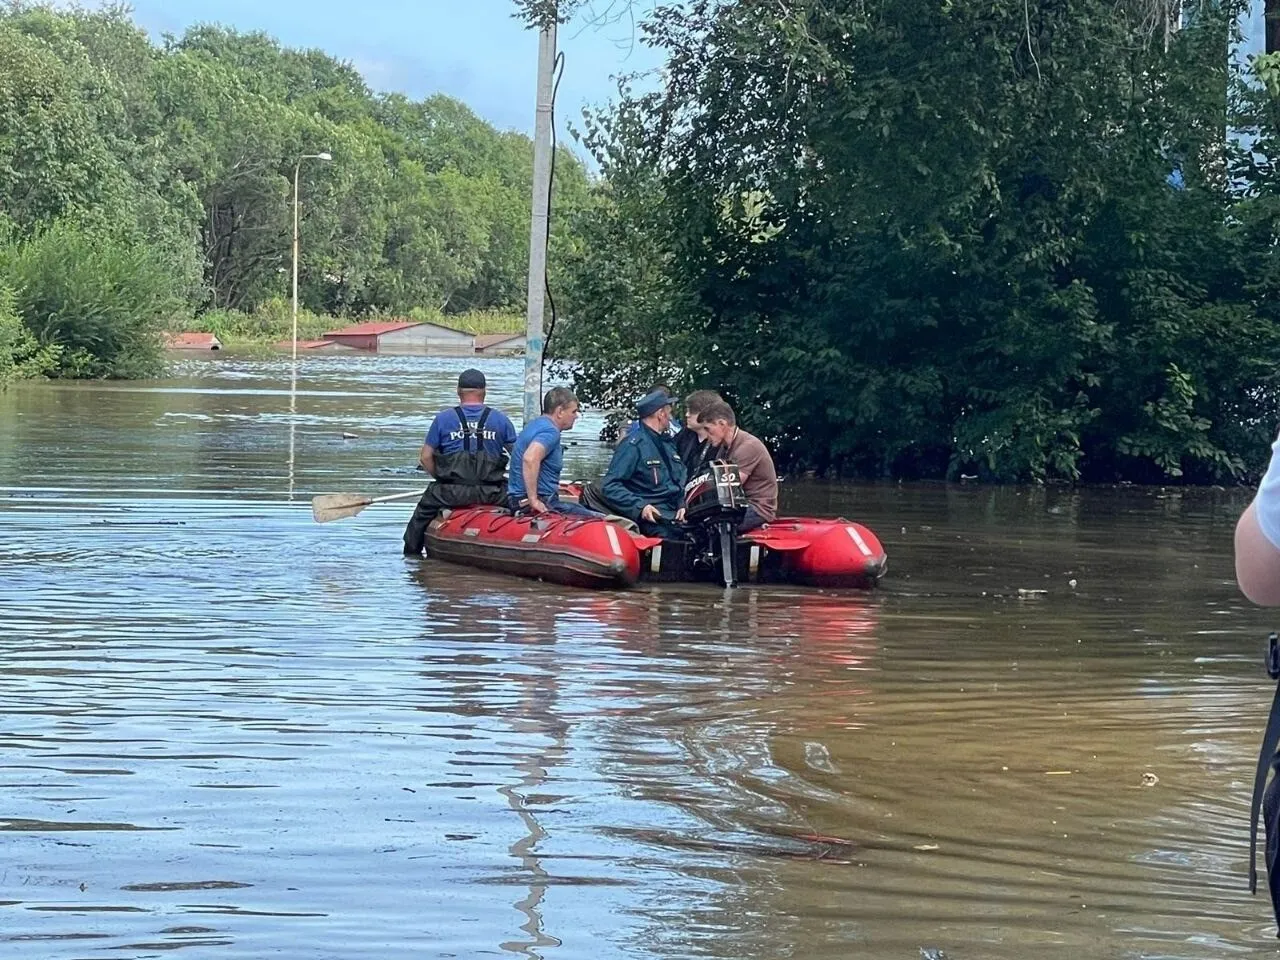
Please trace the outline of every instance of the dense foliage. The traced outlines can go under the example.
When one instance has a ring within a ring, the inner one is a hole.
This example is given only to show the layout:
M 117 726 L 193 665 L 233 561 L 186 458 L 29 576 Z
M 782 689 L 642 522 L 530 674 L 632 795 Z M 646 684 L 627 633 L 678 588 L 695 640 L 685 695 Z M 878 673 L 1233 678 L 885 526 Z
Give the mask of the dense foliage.
M 620 406 L 653 380 L 720 388 L 789 467 L 870 476 L 980 476 L 991 479 L 1228 480 L 1256 470 L 1279 421 L 1276 360 L 1280 359 L 1280 180 L 1277 176 L 1280 70 L 1265 57 L 1251 69 L 1231 66 L 1235 4 L 1179 7 L 1095 0 L 1027 4 L 1020 0 L 696 0 L 657 9 L 643 27 L 647 40 L 669 50 L 665 91 L 622 95 L 616 107 L 588 118 L 585 136 L 606 177 L 581 215 L 582 253 L 572 265 L 571 321 L 561 331 L 560 349 L 574 356 L 578 389 L 587 401 Z
M 146 241 L 115 238 L 108 233 L 86 229 L 64 219 L 22 241 L 0 248 L 0 273 L 12 287 L 18 315 L 40 344 L 56 347 L 56 361 L 50 372 L 72 377 L 143 376 L 155 368 L 163 323 L 183 307 L 168 258 Z
M 23 323 L 17 311 L 16 298 L 11 288 L 0 285 L 0 389 L 14 380 L 42 376 L 55 370 L 60 350 L 55 346 L 41 345 Z
M 523 310 L 533 146 L 523 134 L 496 131 L 456 100 L 437 95 L 420 102 L 371 92 L 354 68 L 321 52 L 285 49 L 266 35 L 201 25 L 156 47 L 131 20 L 124 6 L 82 11 L 11 1 L 0 6 L 0 282 L 10 290 L 26 330 L 58 356 L 41 368 L 76 376 L 132 376 L 156 368 L 159 328 L 177 316 L 215 311 L 223 323 L 243 324 L 279 313 L 272 305 L 289 296 L 294 168 L 299 156 L 329 151 L 333 161 L 304 160 L 300 184 L 302 246 L 299 294 L 306 310 L 319 315 L 424 312 L 433 315 L 500 309 Z M 557 160 L 557 210 L 569 213 L 588 196 L 588 177 L 582 163 L 562 148 Z M 555 232 L 552 250 L 569 247 L 573 239 Z M 61 264 L 52 247 L 66 241 L 68 261 Z
M 514 0 L 512 12 L 533 23 L 629 8 L 643 15 L 642 37 L 669 53 L 661 92 L 621 90 L 617 104 L 586 119 L 582 134 L 604 174 L 595 184 L 568 151 L 560 151 L 551 263 L 563 319 L 554 340 L 586 401 L 621 409 L 652 381 L 721 388 L 789 468 L 871 476 L 1228 481 L 1256 470 L 1280 417 L 1280 57 L 1232 58 L 1239 1 L 1180 5 L 1168 0 L 989 0 L 690 0 L 675 4 Z M 129 376 L 154 370 L 161 327 L 195 311 L 220 332 L 282 334 L 287 314 L 293 171 L 301 154 L 331 151 L 334 162 L 305 161 L 302 179 L 304 332 L 339 314 L 413 313 L 424 317 L 520 308 L 524 287 L 532 145 L 523 135 L 495 131 L 454 100 L 373 94 L 351 67 L 317 51 L 286 50 L 270 38 L 205 25 L 155 47 L 121 9 L 69 10 L 17 2 L 0 6 L 0 382 L 22 375 Z

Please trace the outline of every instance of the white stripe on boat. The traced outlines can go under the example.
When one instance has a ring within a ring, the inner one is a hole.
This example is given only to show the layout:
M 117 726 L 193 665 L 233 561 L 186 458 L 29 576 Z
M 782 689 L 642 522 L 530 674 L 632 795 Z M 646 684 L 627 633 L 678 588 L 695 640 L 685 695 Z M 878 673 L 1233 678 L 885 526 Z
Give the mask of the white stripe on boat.
M 622 557 L 622 553 L 616 531 L 612 524 L 606 524 L 606 530 L 613 554 L 618 557 Z
M 873 556 L 873 552 L 859 533 L 855 527 L 846 527 L 847 531 L 861 552 L 866 557 Z
M 651 549 L 650 564 L 651 573 L 656 574 L 660 573 L 662 552 L 662 545 L 660 543 Z
M 759 545 L 752 545 L 750 549 L 749 560 L 749 571 L 752 576 L 756 574 L 758 570 L 761 552 Z

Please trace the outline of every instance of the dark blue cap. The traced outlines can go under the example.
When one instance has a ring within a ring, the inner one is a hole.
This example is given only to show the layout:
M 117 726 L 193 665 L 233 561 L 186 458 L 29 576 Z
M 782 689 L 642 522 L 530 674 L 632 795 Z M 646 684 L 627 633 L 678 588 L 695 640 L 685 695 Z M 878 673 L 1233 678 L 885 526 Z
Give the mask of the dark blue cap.
M 636 406 L 637 414 L 642 418 L 650 416 L 664 407 L 671 405 L 676 401 L 663 390 L 654 390 L 638 401 Z
M 486 388 L 486 379 L 483 373 L 476 369 L 472 368 L 463 371 L 459 377 L 458 382 L 458 390 L 477 389 L 481 390 Z

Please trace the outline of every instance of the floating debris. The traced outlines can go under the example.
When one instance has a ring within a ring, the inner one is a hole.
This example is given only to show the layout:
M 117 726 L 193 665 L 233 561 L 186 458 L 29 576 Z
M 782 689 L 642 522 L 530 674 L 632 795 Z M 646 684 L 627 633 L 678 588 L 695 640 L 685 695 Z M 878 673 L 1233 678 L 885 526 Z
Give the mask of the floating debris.
M 827 747 L 821 743 L 813 742 L 804 742 L 804 756 L 807 766 L 822 772 L 835 774 L 840 772 L 832 760 Z

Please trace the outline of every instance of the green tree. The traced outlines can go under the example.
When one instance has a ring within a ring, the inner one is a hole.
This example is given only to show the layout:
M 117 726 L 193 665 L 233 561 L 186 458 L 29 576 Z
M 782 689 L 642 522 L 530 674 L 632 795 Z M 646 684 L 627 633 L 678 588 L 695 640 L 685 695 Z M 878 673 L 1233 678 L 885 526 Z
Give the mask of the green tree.
M 118 192 L 121 173 L 92 114 L 81 97 L 74 72 L 58 56 L 47 41 L 22 33 L 0 18 L 0 209 L 17 224 L 33 224 L 105 204 Z
M 558 349 L 582 360 L 575 373 L 581 393 L 617 402 L 661 372 L 683 385 L 718 387 L 791 466 L 881 476 L 978 474 L 991 479 L 1225 479 L 1241 474 L 1244 452 L 1262 445 L 1276 418 L 1271 374 L 1262 375 L 1280 347 L 1275 325 L 1259 318 L 1257 276 L 1259 221 L 1240 219 L 1239 179 L 1228 175 L 1228 47 L 1236 8 L 1199 8 L 1194 22 L 1168 34 L 1148 9 L 1100 2 L 1065 7 L 896 0 L 878 4 L 699 0 L 658 9 L 643 30 L 669 51 L 666 91 L 657 95 L 624 94 L 615 109 L 593 119 L 587 138 L 607 178 L 596 213 L 579 230 L 593 239 L 592 257 L 628 280 L 609 287 L 583 263 L 573 274 L 570 324 Z M 625 317 L 611 334 L 606 317 Z
M 121 4 L 86 10 L 13 0 L 0 5 L 0 206 L 9 236 L 0 283 L 14 289 L 23 322 L 40 343 L 61 347 L 60 374 L 121 375 L 154 367 L 155 302 L 165 302 L 173 320 L 197 310 L 268 312 L 289 293 L 294 169 L 300 155 L 330 151 L 333 163 L 308 162 L 300 180 L 301 222 L 300 295 L 305 309 L 329 314 L 520 309 L 525 289 L 532 146 L 527 136 L 497 131 L 456 100 L 436 95 L 420 102 L 371 92 L 353 66 L 317 50 L 290 50 L 269 36 L 205 24 L 154 46 Z M 169 274 L 164 296 L 136 298 L 137 317 L 126 318 L 127 294 L 107 310 L 104 290 L 50 256 L 51 238 L 103 243 L 114 276 Z M 567 212 L 578 209 L 590 191 L 585 167 L 570 151 L 557 155 L 557 206 Z M 551 239 L 555 251 L 575 248 L 567 216 L 558 220 Z

